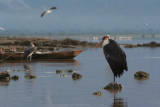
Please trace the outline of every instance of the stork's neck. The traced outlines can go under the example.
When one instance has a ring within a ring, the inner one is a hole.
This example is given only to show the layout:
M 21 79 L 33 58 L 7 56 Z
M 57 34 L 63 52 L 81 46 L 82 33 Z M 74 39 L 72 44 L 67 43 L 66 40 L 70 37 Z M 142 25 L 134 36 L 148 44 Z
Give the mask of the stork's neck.
M 109 39 L 105 39 L 102 44 L 102 48 L 103 47 L 109 43 Z
M 32 42 L 30 46 L 32 47 L 36 47 L 35 46 Z

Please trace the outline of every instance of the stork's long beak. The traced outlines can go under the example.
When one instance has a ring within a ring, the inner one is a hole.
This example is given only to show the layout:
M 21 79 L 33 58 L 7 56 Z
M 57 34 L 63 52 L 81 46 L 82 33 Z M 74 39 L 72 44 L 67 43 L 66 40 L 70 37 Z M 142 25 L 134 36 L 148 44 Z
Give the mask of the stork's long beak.
M 95 49 L 101 46 L 103 42 L 102 39 L 95 47 Z

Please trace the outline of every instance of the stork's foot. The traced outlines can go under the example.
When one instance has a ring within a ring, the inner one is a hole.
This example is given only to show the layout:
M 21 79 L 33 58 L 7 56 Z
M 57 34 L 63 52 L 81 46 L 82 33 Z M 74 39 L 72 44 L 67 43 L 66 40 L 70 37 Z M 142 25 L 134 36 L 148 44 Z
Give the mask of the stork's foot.
M 113 83 L 109 83 L 113 85 L 118 84 L 115 82 L 111 82 Z

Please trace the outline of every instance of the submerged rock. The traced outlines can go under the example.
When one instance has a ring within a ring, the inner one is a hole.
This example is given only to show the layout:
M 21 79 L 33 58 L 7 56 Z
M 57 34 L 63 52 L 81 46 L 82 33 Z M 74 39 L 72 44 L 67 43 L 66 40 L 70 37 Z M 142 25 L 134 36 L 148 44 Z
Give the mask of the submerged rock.
M 134 74 L 134 78 L 149 78 L 149 74 L 143 71 L 139 71 Z
M 108 85 L 104 87 L 104 89 L 109 90 L 117 90 L 121 91 L 122 89 L 122 85 L 121 84 L 113 83 L 109 83 Z
M 20 78 L 16 75 L 15 75 L 10 78 L 13 80 L 18 80 Z
M 124 48 L 133 48 L 137 47 L 137 45 L 131 44 L 125 44 Z
M 69 70 L 56 70 L 57 75 L 59 73 L 72 73 L 74 71 L 71 69 L 67 69 Z
M 30 75 L 26 75 L 25 78 L 28 79 L 34 79 L 38 77 L 32 74 Z
M 82 75 L 78 73 L 73 73 L 72 76 L 73 81 L 74 80 L 81 79 L 82 77 Z
M 100 91 L 97 91 L 93 93 L 93 95 L 98 96 L 102 96 L 104 94 Z

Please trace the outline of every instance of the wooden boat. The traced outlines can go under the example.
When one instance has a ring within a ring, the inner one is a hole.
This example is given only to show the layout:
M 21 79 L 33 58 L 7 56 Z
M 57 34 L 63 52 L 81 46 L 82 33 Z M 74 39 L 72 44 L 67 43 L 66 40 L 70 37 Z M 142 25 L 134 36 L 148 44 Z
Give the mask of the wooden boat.
M 72 59 L 81 53 L 83 50 L 74 50 L 72 51 L 67 51 L 59 52 L 61 51 L 57 52 L 36 52 L 32 55 L 32 59 Z M 0 53 L 0 59 L 3 60 L 23 60 L 24 58 L 24 52 L 3 52 L 5 53 Z

